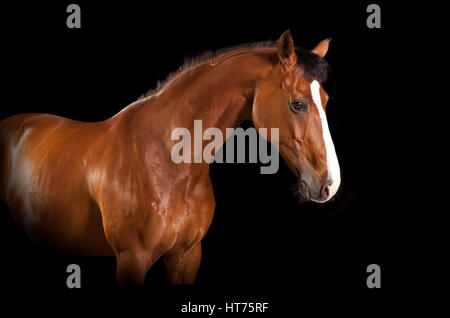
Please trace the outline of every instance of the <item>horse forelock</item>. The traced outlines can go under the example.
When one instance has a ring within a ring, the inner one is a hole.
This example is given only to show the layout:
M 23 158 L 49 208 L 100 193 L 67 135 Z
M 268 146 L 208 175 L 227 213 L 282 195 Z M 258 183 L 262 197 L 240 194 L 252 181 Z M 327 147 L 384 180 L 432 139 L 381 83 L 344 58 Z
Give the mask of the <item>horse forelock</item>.
M 315 79 L 321 84 L 327 81 L 330 67 L 327 61 L 311 51 L 305 50 L 299 47 L 296 47 L 296 53 L 298 58 L 297 64 L 304 69 L 304 76 L 308 79 Z

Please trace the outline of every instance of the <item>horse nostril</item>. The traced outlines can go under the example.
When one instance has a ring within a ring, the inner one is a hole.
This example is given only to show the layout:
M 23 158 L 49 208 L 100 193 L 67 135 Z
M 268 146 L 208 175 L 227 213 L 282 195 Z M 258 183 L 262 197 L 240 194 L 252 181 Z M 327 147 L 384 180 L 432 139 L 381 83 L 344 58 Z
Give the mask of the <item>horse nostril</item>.
M 328 183 L 327 185 L 323 186 L 322 189 L 321 194 L 323 200 L 327 199 L 330 193 L 330 187 Z

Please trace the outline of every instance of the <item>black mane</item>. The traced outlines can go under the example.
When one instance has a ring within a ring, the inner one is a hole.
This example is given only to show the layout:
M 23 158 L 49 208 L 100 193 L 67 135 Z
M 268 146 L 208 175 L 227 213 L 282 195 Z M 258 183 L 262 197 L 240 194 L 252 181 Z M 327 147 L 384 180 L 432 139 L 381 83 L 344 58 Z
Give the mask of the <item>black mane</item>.
M 194 57 L 186 58 L 183 64 L 178 69 L 178 70 L 172 73 L 162 82 L 158 81 L 156 88 L 151 90 L 144 95 L 140 97 L 140 99 L 148 96 L 159 90 L 159 89 L 175 75 L 190 67 L 203 62 L 209 61 L 221 54 L 231 52 L 231 51 L 243 48 L 255 48 L 259 47 L 264 48 L 277 48 L 277 41 L 268 41 L 262 42 L 249 43 L 241 45 L 227 47 L 217 50 L 204 52 Z M 318 55 L 300 47 L 295 48 L 298 58 L 297 65 L 304 69 L 304 76 L 308 79 L 317 79 L 322 84 L 327 81 L 330 66 L 326 60 Z
M 305 70 L 304 76 L 309 79 L 317 79 L 321 84 L 327 81 L 330 66 L 326 60 L 318 55 L 308 50 L 306 50 L 300 47 L 296 47 L 295 50 L 298 57 L 297 64 Z M 259 47 L 266 48 L 277 48 L 277 41 L 268 41 L 264 42 L 259 42 L 251 43 L 235 46 L 227 47 L 214 51 L 207 51 L 193 58 L 186 59 L 180 69 L 181 70 L 198 63 L 210 60 L 221 54 L 231 52 L 231 51 L 243 48 L 255 48 Z

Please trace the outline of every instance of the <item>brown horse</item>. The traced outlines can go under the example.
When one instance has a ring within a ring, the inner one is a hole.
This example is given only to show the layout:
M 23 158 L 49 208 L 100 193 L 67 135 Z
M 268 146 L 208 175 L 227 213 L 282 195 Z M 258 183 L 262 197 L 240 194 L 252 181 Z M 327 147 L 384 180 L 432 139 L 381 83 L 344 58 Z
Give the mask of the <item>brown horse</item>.
M 44 114 L 23 114 L 10 117 L 0 122 L 0 192 L 10 209 L 15 220 L 37 242 L 69 254 L 82 255 L 115 255 L 117 263 L 117 281 L 121 283 L 142 283 L 149 268 L 162 256 L 170 283 L 193 283 L 201 260 L 201 242 L 212 221 L 215 204 L 208 163 L 174 163 L 171 159 L 171 150 L 176 142 L 171 137 L 171 132 L 178 127 L 186 127 L 192 131 L 195 119 L 202 119 L 204 129 L 217 126 L 224 134 L 227 127 L 237 127 L 244 119 L 252 119 L 256 128 L 279 128 L 279 152 L 298 178 L 300 191 L 304 197 L 319 202 L 327 202 L 336 192 L 340 183 L 340 170 L 332 140 L 328 128 L 325 111 L 328 96 L 320 84 L 326 77 L 327 64 L 323 58 L 328 50 L 329 40 L 323 40 L 311 51 L 295 48 L 290 32 L 286 31 L 275 44 L 242 46 L 187 65 L 169 78 L 160 88 L 128 106 L 115 116 L 102 122 L 86 123 Z

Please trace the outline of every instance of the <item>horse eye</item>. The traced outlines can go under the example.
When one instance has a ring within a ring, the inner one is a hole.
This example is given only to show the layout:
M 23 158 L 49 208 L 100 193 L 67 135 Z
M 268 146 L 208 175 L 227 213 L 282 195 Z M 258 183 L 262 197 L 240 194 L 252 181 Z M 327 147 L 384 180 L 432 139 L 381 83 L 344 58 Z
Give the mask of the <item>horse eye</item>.
M 291 108 L 292 110 L 297 112 L 301 111 L 305 111 L 307 110 L 307 106 L 306 103 L 299 101 L 297 102 L 292 102 L 291 104 Z

